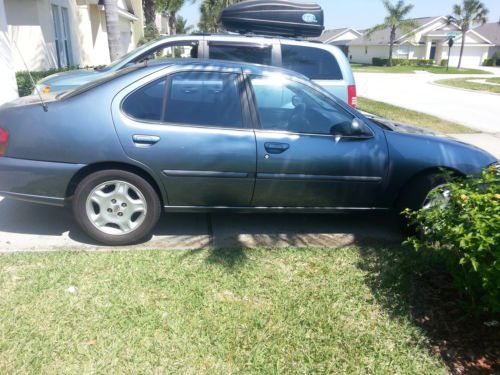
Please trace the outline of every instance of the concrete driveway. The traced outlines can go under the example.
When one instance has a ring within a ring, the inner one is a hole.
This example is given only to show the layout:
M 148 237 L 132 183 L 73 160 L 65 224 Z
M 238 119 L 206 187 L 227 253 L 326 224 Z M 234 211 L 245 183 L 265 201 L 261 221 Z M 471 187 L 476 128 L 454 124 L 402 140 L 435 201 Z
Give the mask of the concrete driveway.
M 440 75 L 423 72 L 412 74 L 391 74 L 355 72 L 355 76 L 357 87 L 357 92 L 359 96 L 392 104 L 433 115 L 462 124 L 478 131 L 493 134 L 500 134 L 500 95 L 487 93 L 476 92 L 444 87 L 433 84 L 436 80 L 453 78 L 470 77 L 475 75 Z M 493 75 L 476 75 L 481 78 L 499 76 L 500 72 L 492 69 Z
M 266 246 L 271 247 L 293 246 L 298 247 L 334 247 L 363 244 L 400 243 L 403 239 L 395 215 L 376 213 L 358 214 L 315 215 L 263 214 L 164 214 L 152 237 L 143 243 L 138 245 L 118 249 L 195 249 L 208 247 L 221 248 Z M 60 250 L 107 250 L 106 247 L 99 246 L 81 231 L 73 219 L 69 209 L 38 205 L 0 198 L 0 252 Z

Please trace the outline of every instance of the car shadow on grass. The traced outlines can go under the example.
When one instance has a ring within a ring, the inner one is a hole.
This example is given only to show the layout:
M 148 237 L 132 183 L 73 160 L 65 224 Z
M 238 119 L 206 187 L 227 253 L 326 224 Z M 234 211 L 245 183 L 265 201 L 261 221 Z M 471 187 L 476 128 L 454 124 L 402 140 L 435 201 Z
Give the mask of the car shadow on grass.
M 393 317 L 403 317 L 408 319 L 423 331 L 429 340 L 431 351 L 439 355 L 452 374 L 487 374 L 500 373 L 500 328 L 487 326 L 483 323 L 499 318 L 497 316 L 478 316 L 466 311 L 464 300 L 460 296 L 453 284 L 451 277 L 446 271 L 443 262 L 430 254 L 418 252 L 409 247 L 401 246 L 386 247 L 376 246 L 360 247 L 362 257 L 358 267 L 366 272 L 366 282 L 377 302 Z

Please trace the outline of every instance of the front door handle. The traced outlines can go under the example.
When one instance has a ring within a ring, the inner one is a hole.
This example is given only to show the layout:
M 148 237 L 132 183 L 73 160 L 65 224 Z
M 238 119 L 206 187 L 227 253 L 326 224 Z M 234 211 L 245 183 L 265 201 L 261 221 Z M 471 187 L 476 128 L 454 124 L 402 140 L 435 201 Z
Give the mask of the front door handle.
M 290 146 L 289 144 L 285 143 L 271 142 L 267 142 L 264 146 L 267 152 L 271 154 L 280 154 L 288 150 Z
M 148 135 L 133 135 L 132 139 L 133 139 L 134 144 L 138 147 L 149 147 L 155 144 L 160 140 L 160 136 Z

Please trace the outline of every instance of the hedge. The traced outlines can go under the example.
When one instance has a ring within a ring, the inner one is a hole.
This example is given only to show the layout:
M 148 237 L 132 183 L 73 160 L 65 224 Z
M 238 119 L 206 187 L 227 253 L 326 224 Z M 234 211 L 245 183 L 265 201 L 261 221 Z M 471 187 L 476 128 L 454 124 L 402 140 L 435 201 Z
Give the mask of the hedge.
M 31 80 L 27 71 L 20 71 L 16 73 L 16 77 L 19 95 L 20 96 L 26 96 L 31 94 L 34 88 L 33 84 Z M 78 69 L 78 67 L 67 67 L 69 68 L 57 69 L 52 69 L 44 71 L 32 71 L 31 74 L 35 83 L 47 76 L 57 73 L 67 71 Z
M 426 59 L 398 59 L 396 58 L 392 60 L 393 66 L 431 66 L 435 64 L 434 60 Z M 372 60 L 372 64 L 375 66 L 388 66 L 389 62 L 389 58 L 382 58 L 374 57 Z
M 443 187 L 436 190 L 436 194 L 442 194 L 445 188 L 449 198 L 439 201 L 434 205 L 415 212 L 407 211 L 408 216 L 420 235 L 410 237 L 407 242 L 417 249 L 427 250 L 445 260 L 448 270 L 454 279 L 455 284 L 469 303 L 470 310 L 500 313 L 500 171 L 494 167 L 490 167 L 479 176 L 471 177 L 464 179 L 453 179 Z

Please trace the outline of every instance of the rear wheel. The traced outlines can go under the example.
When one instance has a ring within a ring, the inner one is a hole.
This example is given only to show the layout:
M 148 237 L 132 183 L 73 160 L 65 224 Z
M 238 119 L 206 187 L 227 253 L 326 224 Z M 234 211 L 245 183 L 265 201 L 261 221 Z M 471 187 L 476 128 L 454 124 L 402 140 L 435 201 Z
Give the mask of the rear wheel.
M 151 185 L 141 177 L 129 172 L 118 170 L 107 170 L 94 173 L 84 178 L 76 188 L 73 201 L 73 210 L 75 218 L 81 227 L 90 237 L 103 244 L 116 246 L 133 244 L 139 241 L 149 234 L 157 223 L 161 213 L 161 205 L 158 195 Z

